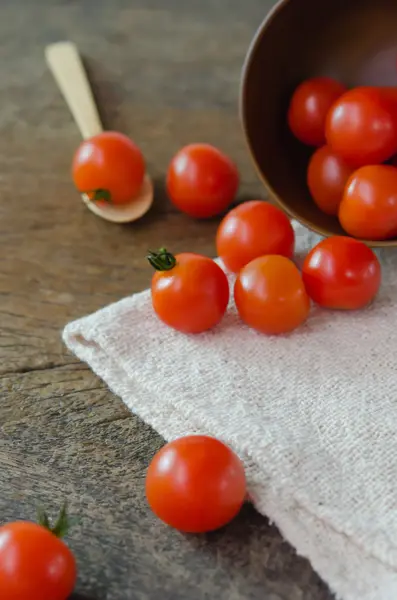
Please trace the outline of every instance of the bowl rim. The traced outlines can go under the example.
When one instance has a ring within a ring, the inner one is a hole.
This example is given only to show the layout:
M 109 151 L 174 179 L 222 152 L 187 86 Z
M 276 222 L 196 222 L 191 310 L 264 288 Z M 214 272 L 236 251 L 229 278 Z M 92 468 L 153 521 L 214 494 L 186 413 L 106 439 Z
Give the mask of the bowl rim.
M 322 227 L 314 224 L 298 214 L 285 203 L 275 190 L 268 180 L 266 176 L 262 171 L 255 156 L 248 132 L 245 114 L 248 74 L 256 52 L 259 45 L 267 29 L 272 22 L 287 4 L 294 0 L 278 0 L 276 4 L 272 7 L 256 30 L 247 50 L 241 71 L 239 91 L 239 116 L 240 124 L 242 128 L 245 145 L 248 151 L 258 177 L 275 201 L 291 219 L 298 221 L 310 230 L 324 237 L 329 237 L 337 235 Z M 371 240 L 353 238 L 363 242 L 370 247 L 375 247 L 379 248 L 397 246 L 397 239 L 383 240 Z M 345 235 L 349 237 L 353 237 L 346 233 Z

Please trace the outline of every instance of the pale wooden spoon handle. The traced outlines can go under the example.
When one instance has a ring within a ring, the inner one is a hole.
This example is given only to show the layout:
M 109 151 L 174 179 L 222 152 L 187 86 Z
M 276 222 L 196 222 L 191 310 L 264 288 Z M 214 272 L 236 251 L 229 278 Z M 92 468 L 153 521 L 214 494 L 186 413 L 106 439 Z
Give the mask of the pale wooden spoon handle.
M 46 47 L 45 52 L 46 61 L 71 112 L 83 138 L 86 139 L 100 133 L 103 129 L 85 70 L 76 46 L 70 41 L 54 43 Z

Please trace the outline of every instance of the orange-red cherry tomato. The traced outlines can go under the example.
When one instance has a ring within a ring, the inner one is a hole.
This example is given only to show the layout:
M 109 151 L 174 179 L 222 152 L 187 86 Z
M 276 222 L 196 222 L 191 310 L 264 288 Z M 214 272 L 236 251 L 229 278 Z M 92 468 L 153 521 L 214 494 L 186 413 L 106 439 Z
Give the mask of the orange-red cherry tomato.
M 145 173 L 145 163 L 142 153 L 133 141 L 123 134 L 116 132 L 106 131 L 82 142 L 75 154 L 72 166 L 72 174 L 75 186 L 80 193 L 85 193 L 94 201 L 102 201 L 117 204 L 124 204 L 134 200 L 142 187 Z
M 397 152 L 397 120 L 396 101 L 379 88 L 355 88 L 340 96 L 329 111 L 326 124 L 326 134 L 327 142 L 336 153 L 348 163 L 357 168 L 363 166 L 381 163 L 387 160 Z
M 267 202 L 256 200 L 245 202 L 231 210 L 223 219 L 218 229 L 216 239 L 217 254 L 222 260 L 227 269 L 236 273 L 253 259 L 268 254 L 277 254 L 292 258 L 294 251 L 295 237 L 293 228 L 287 216 L 278 208 Z
M 322 211 L 330 215 L 337 215 L 346 184 L 354 169 L 347 163 L 328 146 L 323 146 L 317 150 L 310 159 L 307 176 L 307 181 L 313 200 Z
M 229 299 L 229 286 L 227 278 L 222 269 L 211 259 L 205 256 L 192 253 L 182 253 L 174 256 L 162 248 L 159 252 L 148 254 L 149 263 L 157 270 L 152 279 L 151 290 L 153 308 L 159 319 L 172 328 L 185 333 L 200 333 L 216 326 L 221 320 L 226 310 Z
M 302 142 L 310 146 L 321 146 L 325 144 L 325 125 L 327 114 L 332 105 L 337 99 L 346 89 L 343 85 L 333 79 L 326 77 L 316 77 L 305 81 L 298 86 L 291 99 L 287 117 L 289 126 L 293 134 Z
M 333 236 L 320 242 L 309 252 L 304 262 L 302 272 L 304 284 L 311 299 L 322 307 L 333 309 L 359 309 L 367 305 L 376 295 L 379 289 L 381 281 L 381 267 L 375 254 L 367 245 L 360 241 L 349 237 L 339 236 Z
M 166 182 L 169 198 L 177 208 L 193 217 L 200 218 L 207 218 L 212 217 L 224 211 L 234 199 L 239 185 L 239 176 L 237 168 L 230 158 L 216 148 L 208 144 L 192 144 L 183 148 L 174 156 L 169 167 Z
M 307 319 L 310 308 L 310 300 L 306 291 L 299 271 L 292 261 L 285 257 L 276 255 L 270 255 L 255 259 L 246 265 L 237 276 L 234 289 L 234 296 L 237 309 L 241 318 L 246 324 L 260 332 L 267 334 L 278 334 L 287 333 L 295 329 Z
M 225 525 L 238 514 L 246 496 L 246 482 L 243 464 L 238 457 L 228 446 L 214 438 L 200 435 L 193 435 L 177 439 L 167 444 L 156 454 L 147 471 L 146 484 L 146 492 L 148 503 L 155 514 L 168 525 L 181 531 L 191 533 L 201 533 L 215 530 Z
M 76 563 L 73 555 L 65 543 L 45 527 L 31 522 L 20 521 L 6 524 L 0 528 L 0 599 L 5 600 L 66 600 L 73 591 L 76 580 Z
M 352 174 L 347 183 L 339 210 L 339 219 L 342 226 L 347 233 L 358 238 L 370 240 L 386 240 L 397 236 L 397 168 L 389 165 L 373 165 L 360 168 Z

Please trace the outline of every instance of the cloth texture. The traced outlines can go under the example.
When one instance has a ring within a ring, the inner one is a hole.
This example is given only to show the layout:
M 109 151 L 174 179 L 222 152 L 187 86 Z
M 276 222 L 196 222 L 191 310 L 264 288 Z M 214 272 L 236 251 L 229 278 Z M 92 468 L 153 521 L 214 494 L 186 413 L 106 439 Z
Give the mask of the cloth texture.
M 229 310 L 221 324 L 210 332 L 198 335 L 184 335 L 166 327 L 154 315 L 148 290 L 131 296 L 67 325 L 63 333 L 64 342 L 74 354 L 89 365 L 125 403 L 128 408 L 150 424 L 168 441 L 190 433 L 208 434 L 221 439 L 236 451 L 245 464 L 250 497 L 257 509 L 277 525 L 283 535 L 312 565 L 340 600 L 397 600 L 397 251 L 386 248 L 380 256 L 383 270 L 382 288 L 375 302 L 364 310 L 355 312 L 329 311 L 313 307 L 307 323 L 287 336 L 266 336 L 249 329 L 238 319 L 231 295 Z M 295 222 L 297 260 L 320 239 Z M 228 274 L 232 290 L 233 276 Z

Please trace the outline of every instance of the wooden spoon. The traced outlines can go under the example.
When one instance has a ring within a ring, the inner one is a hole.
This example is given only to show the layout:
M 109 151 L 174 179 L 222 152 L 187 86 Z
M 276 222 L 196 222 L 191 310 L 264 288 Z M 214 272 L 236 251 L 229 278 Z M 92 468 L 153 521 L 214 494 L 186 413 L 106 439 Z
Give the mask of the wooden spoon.
M 67 41 L 48 45 L 45 50 L 46 61 L 84 139 L 90 138 L 102 132 L 103 129 L 86 73 L 76 46 L 71 42 Z M 148 174 L 146 173 L 142 187 L 137 197 L 132 198 L 130 203 L 120 205 L 104 204 L 99 204 L 90 200 L 86 194 L 82 194 L 83 201 L 92 212 L 106 220 L 117 223 L 131 222 L 140 218 L 149 210 L 153 201 L 153 184 Z

